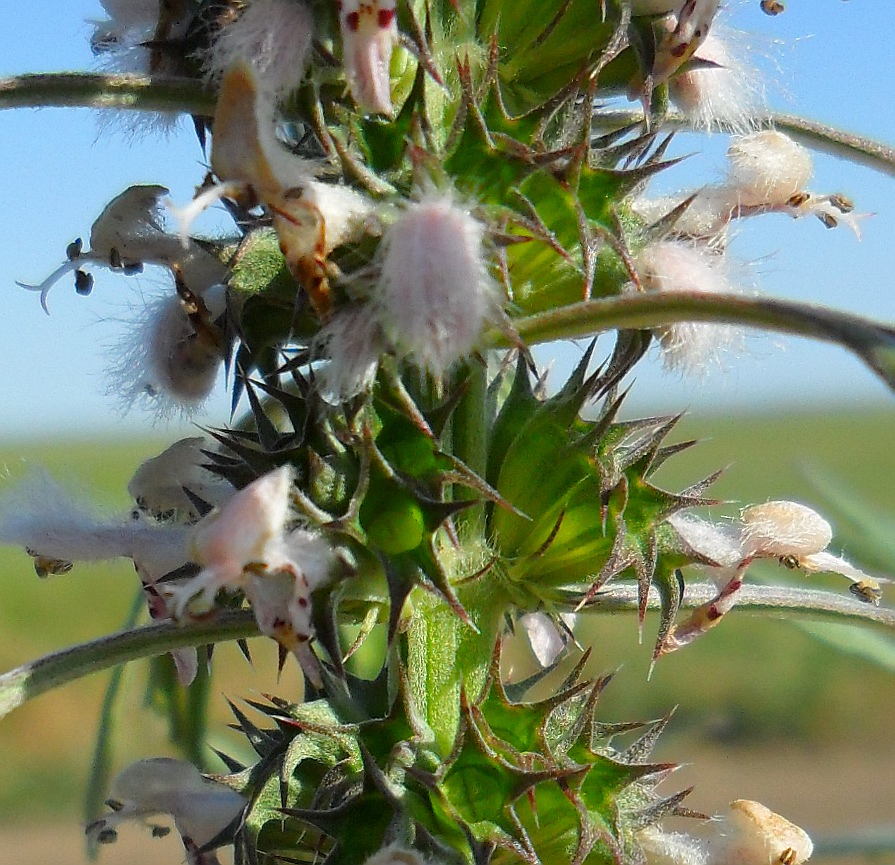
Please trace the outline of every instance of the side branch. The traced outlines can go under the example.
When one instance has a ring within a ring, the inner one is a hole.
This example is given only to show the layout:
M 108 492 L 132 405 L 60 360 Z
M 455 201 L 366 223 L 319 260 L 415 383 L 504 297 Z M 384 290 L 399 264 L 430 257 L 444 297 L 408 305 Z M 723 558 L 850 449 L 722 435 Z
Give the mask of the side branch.
M 769 330 L 836 343 L 852 350 L 895 391 L 895 329 L 864 318 L 818 305 L 767 298 L 751 298 L 683 292 L 639 294 L 583 302 L 514 320 L 517 333 L 528 344 L 585 337 L 610 329 L 651 329 L 679 321 L 698 321 L 726 323 Z M 508 343 L 504 335 L 493 333 L 492 345 L 506 347 Z
M 158 656 L 174 649 L 258 636 L 258 628 L 251 611 L 233 611 L 224 613 L 210 621 L 181 626 L 168 622 L 122 631 L 87 643 L 79 644 L 45 656 L 0 676 L 0 718 L 40 694 L 89 674 L 140 658 Z
M 45 74 L 28 74 L 0 80 L 0 108 L 41 107 L 81 107 L 182 112 L 199 115 L 213 115 L 215 96 L 194 79 L 153 78 L 148 76 L 117 74 L 49 73 Z

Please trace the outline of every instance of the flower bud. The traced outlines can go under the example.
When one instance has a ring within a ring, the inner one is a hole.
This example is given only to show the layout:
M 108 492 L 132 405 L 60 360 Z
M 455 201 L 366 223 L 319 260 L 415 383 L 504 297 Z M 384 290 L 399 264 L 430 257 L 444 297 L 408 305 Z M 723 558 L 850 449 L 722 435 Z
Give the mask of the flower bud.
M 444 374 L 454 362 L 466 357 L 474 350 L 486 324 L 497 316 L 499 309 L 495 285 L 489 274 L 483 251 L 484 226 L 467 210 L 445 196 L 431 196 L 410 204 L 384 235 L 381 274 L 374 301 L 385 332 L 397 347 L 413 355 L 417 363 L 438 375 Z

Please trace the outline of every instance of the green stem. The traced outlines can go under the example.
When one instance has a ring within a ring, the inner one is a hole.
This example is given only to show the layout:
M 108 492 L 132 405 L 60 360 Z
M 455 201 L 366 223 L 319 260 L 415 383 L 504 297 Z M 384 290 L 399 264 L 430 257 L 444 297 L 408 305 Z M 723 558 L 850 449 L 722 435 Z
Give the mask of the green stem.
M 610 329 L 651 329 L 681 321 L 699 321 L 736 324 L 818 339 L 839 344 L 851 350 L 882 378 L 891 388 L 895 389 L 895 330 L 864 318 L 818 305 L 774 299 L 692 293 L 636 294 L 583 302 L 513 320 L 518 334 L 528 344 L 585 337 Z M 509 342 L 503 334 L 492 332 L 492 345 L 509 347 Z
M 487 466 L 489 418 L 487 414 L 489 403 L 487 397 L 488 381 L 485 361 L 473 358 L 464 366 L 468 374 L 466 391 L 454 413 L 451 428 L 453 454 L 482 479 L 486 476 Z M 478 505 L 456 516 L 457 524 L 468 537 L 481 536 L 484 529 L 485 510 L 483 505 Z M 454 498 L 477 498 L 477 493 L 461 486 L 455 490 Z
M 101 671 L 132 660 L 159 655 L 174 649 L 258 636 L 258 628 L 250 611 L 234 611 L 222 614 L 214 620 L 181 626 L 168 622 L 120 632 L 86 643 L 66 648 L 24 665 L 0 676 L 0 718 L 36 696 L 89 674 Z
M 173 79 L 121 74 L 47 73 L 43 74 L 28 74 L 0 80 L 0 108 L 43 107 L 81 107 L 182 112 L 199 115 L 210 115 L 214 113 L 215 97 L 199 81 L 187 78 Z
M 895 632 L 895 610 L 863 603 L 850 596 L 814 589 L 767 585 L 744 585 L 737 591 L 737 601 L 730 614 L 744 613 L 761 614 L 790 619 L 817 621 L 829 621 L 867 626 L 890 634 Z M 638 611 L 638 590 L 635 585 L 611 584 L 598 594 L 593 603 L 586 608 L 588 612 L 615 614 L 630 614 Z M 681 609 L 693 609 L 706 603 L 717 595 L 718 589 L 713 583 L 689 583 L 681 605 Z M 654 610 L 661 609 L 658 597 L 652 597 L 647 608 Z
M 805 145 L 851 161 L 889 175 L 895 175 L 895 148 L 872 139 L 850 133 L 793 115 L 772 113 L 763 118 L 764 125 L 785 132 Z M 614 129 L 644 121 L 642 112 L 636 110 L 596 111 L 592 122 L 594 128 Z M 663 119 L 663 127 L 693 129 L 691 120 L 681 113 L 669 111 Z

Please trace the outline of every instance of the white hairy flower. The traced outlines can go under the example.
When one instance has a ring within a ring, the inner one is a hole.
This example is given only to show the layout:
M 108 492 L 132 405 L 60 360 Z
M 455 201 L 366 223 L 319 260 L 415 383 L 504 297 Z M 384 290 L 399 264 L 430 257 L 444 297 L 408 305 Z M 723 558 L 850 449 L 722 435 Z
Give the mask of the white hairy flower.
M 205 57 L 205 71 L 214 80 L 220 80 L 226 70 L 238 62 L 248 64 L 254 71 L 259 89 L 276 102 L 281 102 L 299 87 L 307 67 L 314 30 L 314 15 L 307 5 L 299 0 L 253 0 L 240 14 L 236 20 L 220 29 Z
M 449 196 L 430 195 L 409 204 L 384 234 L 380 277 L 373 300 L 379 319 L 388 338 L 399 350 L 411 355 L 417 363 L 437 375 L 442 375 L 457 361 L 470 355 L 478 344 L 485 326 L 496 319 L 500 311 L 497 288 L 489 273 L 483 247 L 485 226 Z
M 334 559 L 333 550 L 322 536 L 306 529 L 290 527 L 293 517 L 291 495 L 294 473 L 291 466 L 285 465 L 260 477 L 232 496 L 222 508 L 207 515 L 193 529 L 190 544 L 190 559 L 202 568 L 199 574 L 182 585 L 171 589 L 169 600 L 174 617 L 180 619 L 203 614 L 212 608 L 218 591 L 243 591 L 252 606 L 260 629 L 295 654 L 312 681 L 317 681 L 314 660 L 307 645 L 313 635 L 310 605 L 310 593 L 329 579 Z
M 775 130 L 763 130 L 735 138 L 728 149 L 729 168 L 727 182 L 728 187 L 736 193 L 738 203 L 745 207 L 783 207 L 806 189 L 813 173 L 813 163 L 808 150 L 784 134 Z
M 386 846 L 377 851 L 365 860 L 364 865 L 424 865 L 431 861 L 422 855 L 419 851 L 394 843 Z M 436 861 L 431 865 L 439 865 Z
M 39 284 L 33 285 L 18 282 L 19 287 L 40 293 L 41 306 L 48 315 L 47 297 L 50 290 L 66 274 L 86 268 L 109 268 L 114 272 L 132 273 L 141 271 L 144 265 L 159 265 L 169 269 L 178 268 L 187 284 L 199 291 L 224 279 L 228 269 L 217 257 L 190 238 L 181 239 L 167 232 L 163 223 L 161 199 L 169 192 L 166 188 L 158 185 L 133 185 L 110 201 L 92 225 L 89 249 L 83 249 L 80 238 L 69 246 L 67 260 Z
M 392 110 L 390 87 L 390 66 L 392 51 L 398 41 L 396 0 L 374 0 L 366 2 L 359 0 L 343 0 L 338 5 L 345 75 L 352 96 L 360 109 L 365 112 L 391 114 Z
M 813 845 L 809 836 L 799 827 L 757 802 L 748 800 L 737 800 L 731 803 L 727 814 L 712 821 L 708 827 L 713 831 L 704 839 L 698 839 L 686 834 L 666 832 L 656 825 L 638 831 L 636 838 L 648 865 L 800 865 L 808 859 L 813 851 Z
M 386 350 L 385 341 L 379 325 L 369 307 L 364 305 L 354 305 L 340 310 L 331 318 L 320 332 L 315 342 L 315 353 L 321 357 L 322 362 L 313 368 L 318 393 L 330 404 L 337 405 L 362 393 L 371 387 L 376 375 L 380 355 Z
M 663 240 L 646 247 L 635 257 L 635 266 L 645 291 L 726 295 L 738 294 L 737 288 L 729 277 L 724 254 L 701 244 L 677 240 Z M 737 329 L 728 325 L 699 322 L 679 322 L 658 328 L 656 332 L 666 368 L 690 374 L 704 373 L 713 366 L 719 365 L 727 352 L 735 349 L 741 337 Z
M 203 777 L 194 766 L 184 761 L 168 758 L 154 758 L 136 762 L 121 772 L 112 782 L 108 804 L 114 810 L 88 826 L 86 831 L 91 844 L 114 842 L 117 838 L 117 828 L 121 823 L 131 820 L 147 823 L 159 834 L 165 834 L 150 821 L 166 815 L 171 816 L 184 844 L 190 865 L 205 861 L 199 850 L 212 842 L 240 816 L 246 805 L 246 800 L 238 793 L 225 785 Z
M 689 117 L 696 129 L 710 131 L 718 130 L 745 132 L 756 126 L 765 111 L 765 94 L 762 75 L 750 61 L 754 53 L 746 41 L 746 34 L 715 22 L 694 58 L 705 61 L 715 65 L 694 68 L 680 73 L 669 80 L 669 95 L 680 110 Z
M 208 458 L 202 452 L 208 443 L 201 437 L 189 437 L 176 442 L 160 454 L 143 462 L 128 484 L 128 491 L 140 509 L 157 518 L 170 517 L 187 522 L 194 521 L 201 515 L 197 509 L 195 499 L 199 499 L 212 507 L 221 507 L 235 492 L 232 484 L 205 468 Z
M 713 842 L 711 865 L 770 865 L 777 862 L 786 865 L 800 865 L 810 857 L 813 851 L 812 841 L 804 830 L 757 802 L 748 800 L 736 800 L 730 804 L 729 812 L 723 822 L 722 835 Z
M 212 391 L 223 363 L 225 349 L 221 331 L 214 323 L 226 310 L 226 290 L 223 285 L 215 285 L 198 292 L 188 301 L 179 293 L 171 292 L 148 301 L 118 344 L 116 356 L 109 368 L 110 381 L 109 392 L 126 410 L 138 404 L 152 411 L 160 418 L 166 418 L 177 412 L 188 414 L 198 409 Z M 204 308 L 193 311 L 190 306 L 200 300 Z
M 830 524 L 812 509 L 799 503 L 787 501 L 774 501 L 745 508 L 740 516 L 743 527 L 743 551 L 745 555 L 779 557 L 792 555 L 799 557 L 820 552 L 826 548 L 832 539 L 833 534 Z

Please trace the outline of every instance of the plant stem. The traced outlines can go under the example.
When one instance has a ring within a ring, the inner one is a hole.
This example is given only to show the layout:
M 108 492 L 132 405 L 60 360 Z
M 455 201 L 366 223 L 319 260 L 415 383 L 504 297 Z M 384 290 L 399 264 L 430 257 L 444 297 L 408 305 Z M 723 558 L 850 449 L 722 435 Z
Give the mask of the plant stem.
M 699 321 L 738 324 L 836 343 L 850 349 L 883 379 L 889 387 L 895 389 L 895 330 L 864 318 L 818 305 L 767 298 L 754 298 L 681 292 L 640 294 L 586 301 L 514 320 L 518 335 L 529 344 L 584 337 L 610 329 L 651 329 L 679 321 Z M 509 347 L 507 338 L 494 331 L 491 335 L 492 345 Z
M 165 111 L 204 115 L 213 115 L 215 103 L 214 95 L 203 87 L 201 82 L 187 78 L 154 79 L 148 76 L 117 74 L 50 73 L 46 74 L 28 74 L 0 80 L 0 108 L 75 107 Z
M 765 125 L 786 133 L 806 146 L 829 153 L 889 175 L 895 175 L 895 148 L 865 137 L 856 135 L 794 115 L 778 113 L 772 113 L 763 118 Z M 591 121 L 594 128 L 612 129 L 643 122 L 643 113 L 636 110 L 621 110 L 617 111 L 597 111 Z M 663 118 L 662 127 L 693 129 L 692 123 L 685 115 L 670 110 Z
M 212 621 L 179 626 L 169 622 L 123 631 L 89 642 L 70 647 L 31 662 L 0 676 L 0 718 L 27 701 L 56 687 L 93 673 L 136 659 L 160 655 L 173 649 L 258 636 L 257 625 L 250 611 L 225 612 Z

